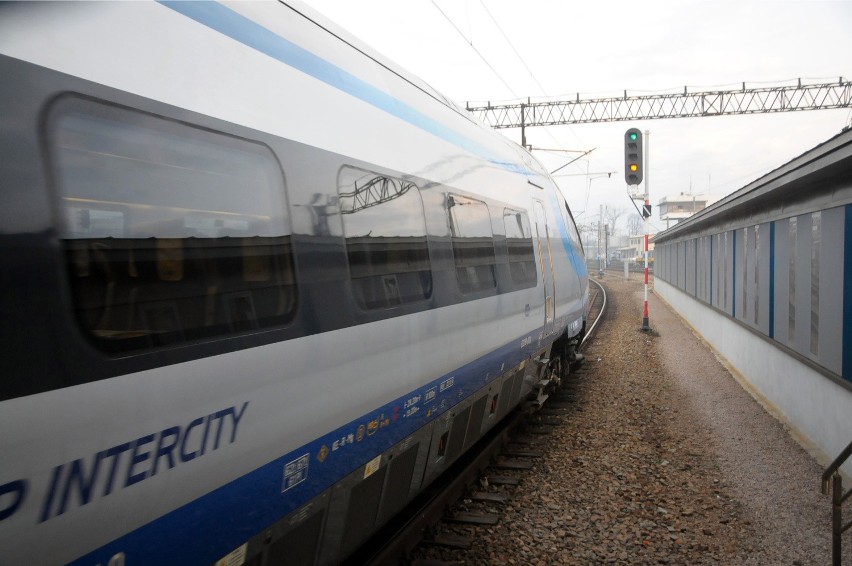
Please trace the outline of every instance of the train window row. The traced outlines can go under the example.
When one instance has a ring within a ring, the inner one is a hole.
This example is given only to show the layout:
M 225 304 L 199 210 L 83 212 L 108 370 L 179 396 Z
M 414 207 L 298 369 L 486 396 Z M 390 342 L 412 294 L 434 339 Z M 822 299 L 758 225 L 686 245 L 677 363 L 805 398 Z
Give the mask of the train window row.
M 288 324 L 295 315 L 298 299 L 284 176 L 273 152 L 263 144 L 127 109 L 70 97 L 54 106 L 48 139 L 61 216 L 60 230 L 79 324 L 102 350 L 122 352 Z M 352 294 L 360 309 L 373 310 L 426 301 L 432 296 L 433 276 L 422 197 L 414 182 L 347 166 L 338 175 L 338 208 L 343 228 Z M 492 222 L 501 213 L 484 202 L 452 193 L 446 201 L 458 287 L 462 294 L 508 291 L 536 286 L 537 276 L 529 219 L 524 211 L 502 208 L 510 289 L 498 289 L 498 266 Z

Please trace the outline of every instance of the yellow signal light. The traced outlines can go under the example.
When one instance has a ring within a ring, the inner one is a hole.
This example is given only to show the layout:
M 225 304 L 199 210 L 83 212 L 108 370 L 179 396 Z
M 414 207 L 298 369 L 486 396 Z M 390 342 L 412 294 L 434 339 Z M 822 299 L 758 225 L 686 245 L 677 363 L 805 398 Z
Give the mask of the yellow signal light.
M 632 172 L 636 172 L 638 169 L 638 165 L 634 163 L 631 163 L 629 167 L 630 171 Z

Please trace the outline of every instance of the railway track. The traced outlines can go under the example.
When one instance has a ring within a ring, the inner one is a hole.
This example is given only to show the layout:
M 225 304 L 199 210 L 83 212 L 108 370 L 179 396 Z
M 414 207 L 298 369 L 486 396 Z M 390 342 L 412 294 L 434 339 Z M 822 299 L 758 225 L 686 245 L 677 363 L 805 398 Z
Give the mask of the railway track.
M 487 526 L 496 524 L 500 519 L 500 508 L 510 502 L 512 487 L 522 482 L 524 471 L 532 468 L 534 460 L 543 456 L 547 446 L 547 435 L 556 427 L 564 423 L 562 417 L 576 405 L 577 388 L 584 372 L 581 360 L 570 367 L 570 379 L 563 379 L 559 389 L 550 396 L 542 408 L 534 412 L 516 411 L 495 427 L 431 486 L 345 562 L 344 566 L 385 566 L 395 564 L 410 566 L 451 566 L 456 563 L 419 557 L 421 548 L 430 546 L 468 548 L 474 539 L 453 533 L 443 526 L 454 524 Z M 606 292 L 601 284 L 590 279 L 595 288 L 591 291 L 587 319 L 592 321 L 580 346 L 580 352 L 593 335 L 606 313 Z
M 607 301 L 606 290 L 602 284 L 590 278 L 589 282 L 594 284 L 594 288 L 590 291 L 589 308 L 586 319 L 594 321 L 589 326 L 581 344 L 581 351 L 583 346 L 594 334 L 597 329 L 598 323 L 603 318 L 603 314 L 606 310 Z

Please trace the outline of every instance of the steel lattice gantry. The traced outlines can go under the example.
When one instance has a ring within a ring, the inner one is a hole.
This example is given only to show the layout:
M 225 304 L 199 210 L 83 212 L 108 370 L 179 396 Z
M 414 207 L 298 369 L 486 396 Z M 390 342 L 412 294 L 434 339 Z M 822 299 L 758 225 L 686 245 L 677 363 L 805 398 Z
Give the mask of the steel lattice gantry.
M 339 204 L 341 214 L 351 214 L 389 201 L 398 198 L 410 190 L 414 183 L 383 176 L 376 176 L 360 186 L 356 182 L 354 191 L 339 194 Z
M 472 106 L 466 108 L 485 123 L 495 128 L 519 128 L 554 125 L 670 118 L 699 117 L 843 108 L 852 107 L 852 82 L 840 77 L 839 81 L 831 83 L 803 84 L 801 79 L 794 85 L 747 88 L 745 83 L 738 89 L 689 92 L 687 88 L 677 93 L 628 96 L 626 90 L 623 97 L 586 99 L 562 100 L 535 102 L 530 101 L 496 105 Z

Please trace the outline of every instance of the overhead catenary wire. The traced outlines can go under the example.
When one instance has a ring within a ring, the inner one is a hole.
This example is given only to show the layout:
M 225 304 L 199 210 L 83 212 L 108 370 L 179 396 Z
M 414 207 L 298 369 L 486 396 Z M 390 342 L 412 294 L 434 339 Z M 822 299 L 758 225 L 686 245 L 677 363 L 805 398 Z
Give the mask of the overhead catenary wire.
M 546 91 L 546 90 L 541 84 L 533 72 L 527 64 L 505 32 L 488 9 L 483 0 L 479 1 L 485 11 L 491 19 L 494 24 L 524 67 L 528 72 L 530 76 L 545 96 L 549 96 Z
M 473 40 L 469 36 L 465 34 L 446 12 L 437 4 L 436 0 L 430 0 L 434 7 L 471 48 L 489 69 L 503 84 L 514 97 L 519 98 L 515 91 L 508 82 L 497 70 L 485 56 L 474 44 Z M 546 97 L 547 95 L 546 91 L 503 29 L 499 24 L 494 16 L 481 0 L 480 1 L 481 5 L 490 19 L 538 87 Z M 544 129 L 547 134 L 557 145 L 562 145 L 549 128 L 545 127 Z M 578 142 L 583 144 L 583 142 L 572 128 L 568 128 L 571 133 Z M 472 36 L 472 32 L 468 35 Z
M 545 97 L 549 97 L 549 94 L 528 65 L 515 46 L 486 5 L 483 0 L 479 0 L 482 7 L 500 33 L 503 37 L 518 59 L 527 71 L 532 79 Z M 544 128 L 548 135 L 557 145 L 561 145 L 548 127 Z M 567 128 L 579 143 L 583 145 L 583 142 L 572 128 Z M 573 159 L 569 164 L 577 161 Z
M 516 98 L 520 98 L 511 87 L 508 83 L 478 49 L 474 45 L 472 41 L 465 35 L 445 12 L 438 5 L 435 0 L 431 0 L 431 2 L 435 7 L 450 24 L 488 67 L 494 74 Z

